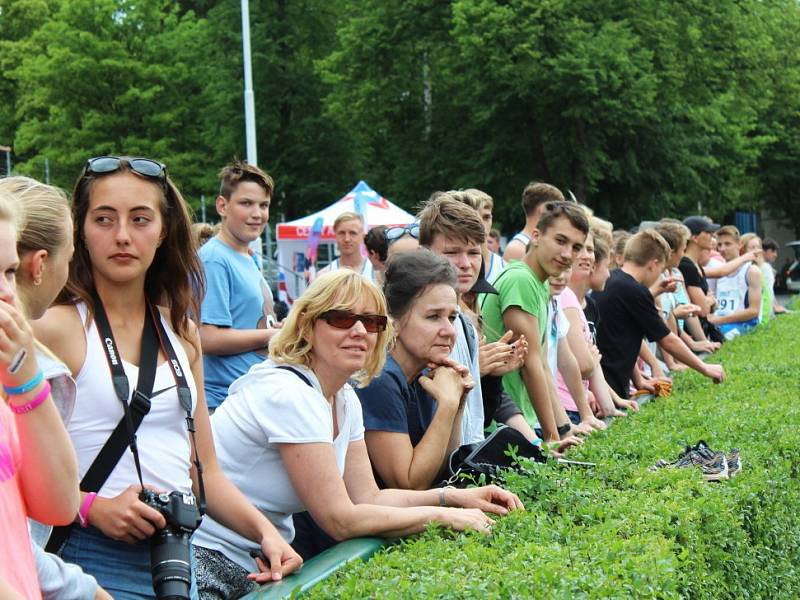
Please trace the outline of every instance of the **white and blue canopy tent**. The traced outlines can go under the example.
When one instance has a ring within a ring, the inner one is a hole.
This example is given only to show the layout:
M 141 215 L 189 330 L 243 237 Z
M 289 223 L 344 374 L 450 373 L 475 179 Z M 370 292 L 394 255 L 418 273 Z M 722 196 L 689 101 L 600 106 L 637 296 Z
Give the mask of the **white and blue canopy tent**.
M 319 243 L 320 255 L 333 257 L 335 253 L 335 236 L 333 230 L 333 223 L 338 216 L 345 212 L 354 212 L 364 215 L 367 230 L 377 225 L 400 226 L 414 222 L 415 217 L 394 204 L 371 188 L 366 182 L 360 181 L 353 189 L 337 201 L 322 210 L 289 222 L 276 224 L 276 236 L 279 272 L 279 287 L 283 292 L 284 286 L 289 298 L 294 299 L 305 289 L 305 280 L 303 276 L 302 260 L 306 256 L 309 240 L 314 223 L 321 217 L 323 226 Z M 322 246 L 327 246 L 327 252 L 322 251 Z

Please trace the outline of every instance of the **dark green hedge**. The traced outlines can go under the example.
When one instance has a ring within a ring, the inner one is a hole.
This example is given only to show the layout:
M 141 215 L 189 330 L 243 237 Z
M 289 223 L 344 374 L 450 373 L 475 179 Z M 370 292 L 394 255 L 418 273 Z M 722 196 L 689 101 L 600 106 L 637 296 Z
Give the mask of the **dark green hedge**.
M 314 598 L 589 598 L 800 598 L 800 585 L 800 315 L 780 317 L 752 335 L 727 344 L 716 356 L 727 368 L 728 381 L 716 387 L 692 372 L 677 377 L 674 396 L 648 404 L 639 414 L 616 421 L 607 433 L 596 434 L 570 458 L 598 462 L 598 468 L 586 471 L 546 466 L 526 476 L 509 475 L 508 486 L 522 497 L 528 510 L 499 520 L 490 538 L 475 533 L 457 534 L 435 528 L 377 554 L 369 563 L 353 564 L 310 592 Z M 684 445 L 704 438 L 714 449 L 740 448 L 744 469 L 736 478 L 716 484 L 705 483 L 694 470 L 646 470 L 659 458 L 672 459 Z

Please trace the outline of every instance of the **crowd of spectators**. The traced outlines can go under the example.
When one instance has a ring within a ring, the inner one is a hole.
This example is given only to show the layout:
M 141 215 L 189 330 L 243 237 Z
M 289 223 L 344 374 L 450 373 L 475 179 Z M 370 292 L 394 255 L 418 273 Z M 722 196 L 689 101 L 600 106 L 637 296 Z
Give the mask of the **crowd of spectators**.
M 455 489 L 444 485 L 448 457 L 463 444 L 479 444 L 500 424 L 558 457 L 616 419 L 639 411 L 638 397 L 664 390 L 674 372 L 691 368 L 718 384 L 726 379 L 724 367 L 707 359 L 726 341 L 749 332 L 778 312 L 768 254 L 776 245 L 699 215 L 644 224 L 635 232 L 620 231 L 547 183 L 532 182 L 521 193 L 525 224 L 501 253 L 501 237 L 493 227 L 493 198 L 479 189 L 437 192 L 421 205 L 415 224 L 367 230 L 361 214 L 343 212 L 333 225 L 338 252 L 289 309 L 276 305 L 251 245 L 267 227 L 274 182 L 264 171 L 239 161 L 222 169 L 217 207 L 219 227 L 192 226 L 187 204 L 161 164 L 151 159 L 105 156 L 88 160 L 69 201 L 60 190 L 24 177 L 0 179 L 0 384 L 0 598 L 150 598 L 173 586 L 188 598 L 234 599 L 297 570 L 304 560 L 342 540 L 367 535 L 398 537 L 422 531 L 429 523 L 490 534 L 494 519 L 524 507 L 517 496 L 495 485 Z

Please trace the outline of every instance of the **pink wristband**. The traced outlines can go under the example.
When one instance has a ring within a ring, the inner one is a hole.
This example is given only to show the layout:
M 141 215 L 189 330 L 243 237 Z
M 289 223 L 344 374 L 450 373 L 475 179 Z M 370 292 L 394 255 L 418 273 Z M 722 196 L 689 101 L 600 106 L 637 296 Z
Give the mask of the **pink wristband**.
M 88 514 L 89 510 L 97 495 L 98 494 L 94 492 L 92 492 L 87 494 L 83 501 L 79 510 L 78 516 L 80 525 L 82 528 L 86 528 L 89 526 L 88 519 Z
M 32 411 L 44 402 L 50 395 L 51 391 L 51 387 L 49 382 L 45 380 L 44 384 L 39 393 L 30 401 L 21 405 L 16 405 L 9 403 L 11 410 L 16 414 L 25 414 Z

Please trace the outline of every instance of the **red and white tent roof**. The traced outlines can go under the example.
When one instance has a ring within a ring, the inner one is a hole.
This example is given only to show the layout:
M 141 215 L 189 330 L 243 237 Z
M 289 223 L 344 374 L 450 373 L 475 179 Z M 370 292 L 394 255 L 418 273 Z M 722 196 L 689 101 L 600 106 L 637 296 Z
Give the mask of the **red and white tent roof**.
M 276 227 L 276 237 L 277 241 L 290 240 L 305 240 L 309 237 L 313 224 L 319 217 L 323 217 L 323 229 L 321 239 L 329 241 L 334 240 L 333 223 L 338 216 L 345 212 L 365 212 L 367 229 L 378 225 L 393 226 L 399 226 L 415 222 L 415 217 L 380 195 L 363 181 L 359 181 L 357 185 L 347 194 L 335 203 L 322 210 L 307 216 L 285 223 L 278 223 Z

